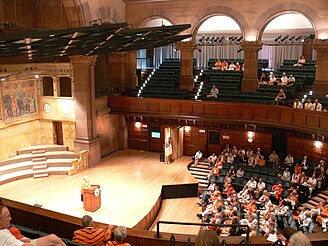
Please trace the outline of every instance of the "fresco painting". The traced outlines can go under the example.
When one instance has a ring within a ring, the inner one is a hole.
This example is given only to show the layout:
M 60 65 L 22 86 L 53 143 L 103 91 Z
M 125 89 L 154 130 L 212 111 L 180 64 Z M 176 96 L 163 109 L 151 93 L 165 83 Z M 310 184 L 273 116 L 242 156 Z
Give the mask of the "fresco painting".
M 2 83 L 3 99 L 3 103 L 4 117 L 5 119 L 19 117 L 37 113 L 36 91 L 35 84 L 35 80 L 27 80 L 29 81 L 6 82 Z

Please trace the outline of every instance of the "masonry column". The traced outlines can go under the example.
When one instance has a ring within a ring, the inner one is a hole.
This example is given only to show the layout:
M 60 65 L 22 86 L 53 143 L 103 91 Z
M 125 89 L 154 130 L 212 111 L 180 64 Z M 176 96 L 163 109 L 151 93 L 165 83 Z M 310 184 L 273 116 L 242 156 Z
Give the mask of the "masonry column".
M 241 91 L 244 92 L 256 92 L 258 88 L 258 53 L 261 48 L 262 48 L 262 44 L 256 43 L 258 42 L 253 42 L 245 41 L 241 46 L 244 52 L 244 74 L 242 82 Z
M 70 59 L 73 67 L 74 87 L 75 91 L 74 95 L 76 126 L 76 137 L 74 143 L 74 151 L 78 152 L 82 150 L 89 150 L 89 166 L 94 166 L 99 163 L 101 158 L 100 145 L 100 140 L 96 134 L 96 128 L 95 91 L 94 70 L 94 66 L 96 62 L 97 56 L 80 56 L 71 56 Z
M 185 42 L 179 42 L 177 45 L 177 49 L 179 49 L 181 53 L 181 63 L 180 84 L 180 89 L 185 89 L 189 91 L 192 91 L 194 86 L 193 69 L 193 52 L 196 48 L 196 46 L 192 41 L 189 41 Z
M 127 88 L 131 88 L 134 89 L 137 87 L 138 83 L 138 79 L 136 71 L 137 65 L 136 61 L 137 53 L 136 51 L 130 51 L 132 52 L 128 52 L 128 65 L 127 63 L 128 69 L 129 79 L 127 84 L 125 85 Z
M 53 79 L 53 87 L 54 93 L 54 97 L 56 97 L 60 96 L 60 82 L 58 77 L 56 76 L 51 78 Z
M 124 115 L 119 115 L 119 148 L 120 150 L 124 150 L 128 149 L 128 131 L 126 121 Z
M 328 93 L 328 44 L 328 40 L 320 40 L 316 39 L 313 45 L 313 50 L 314 48 L 317 52 L 316 65 L 316 78 L 314 83 L 312 87 L 313 89 L 314 95 L 317 97 L 325 97 Z

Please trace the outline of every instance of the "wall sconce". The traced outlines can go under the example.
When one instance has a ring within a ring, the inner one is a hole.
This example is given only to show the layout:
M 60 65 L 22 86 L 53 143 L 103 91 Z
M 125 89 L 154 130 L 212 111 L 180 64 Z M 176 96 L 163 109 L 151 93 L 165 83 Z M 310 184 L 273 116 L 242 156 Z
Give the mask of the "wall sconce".
M 135 126 L 136 128 L 140 128 L 142 124 L 139 122 L 135 122 Z
M 185 126 L 184 129 L 186 133 L 189 133 L 191 131 L 191 127 L 189 126 Z
M 207 131 L 204 129 L 199 129 L 199 133 L 205 133 Z
M 314 141 L 314 147 L 318 149 L 321 149 L 323 147 L 323 143 L 320 141 Z
M 254 141 L 255 133 L 251 131 L 248 131 L 247 134 L 247 140 L 250 144 L 251 143 Z

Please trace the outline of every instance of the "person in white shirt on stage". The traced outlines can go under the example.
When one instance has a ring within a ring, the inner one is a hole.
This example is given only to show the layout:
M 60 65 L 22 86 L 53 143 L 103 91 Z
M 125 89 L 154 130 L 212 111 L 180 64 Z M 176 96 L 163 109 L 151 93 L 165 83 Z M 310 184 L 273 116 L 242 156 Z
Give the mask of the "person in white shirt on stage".
M 199 165 L 198 164 L 198 163 L 202 157 L 202 153 L 200 149 L 196 152 L 196 153 L 194 157 L 195 161 L 195 166 Z
M 172 148 L 171 139 L 170 136 L 165 144 L 165 164 L 170 164 L 171 162 L 171 156 L 173 151 Z

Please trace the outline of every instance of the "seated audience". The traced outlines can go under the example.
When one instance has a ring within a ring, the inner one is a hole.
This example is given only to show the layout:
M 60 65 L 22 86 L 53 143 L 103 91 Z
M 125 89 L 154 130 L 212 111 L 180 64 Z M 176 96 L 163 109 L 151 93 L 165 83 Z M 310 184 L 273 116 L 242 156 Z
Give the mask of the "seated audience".
M 290 167 L 293 166 L 294 162 L 294 158 L 290 155 L 292 154 L 288 154 L 285 159 L 285 165 L 290 166 Z
M 275 77 L 274 73 L 271 73 L 269 77 L 269 79 L 268 84 L 271 85 L 275 85 L 277 81 L 276 77 Z
M 236 175 L 237 178 L 242 178 L 244 175 L 244 171 L 242 167 L 241 167 L 237 170 Z
M 303 109 L 303 104 L 298 100 L 300 99 L 295 99 L 294 103 L 293 104 L 293 108 L 299 109 Z
M 310 98 L 308 98 L 306 103 L 304 105 L 304 109 L 307 110 L 314 110 L 314 108 Z
M 308 237 L 307 237 L 301 232 L 297 232 L 291 236 L 289 241 L 288 246 L 311 246 L 311 243 Z
M 237 62 L 236 65 L 235 70 L 238 70 L 239 71 L 241 67 L 240 66 L 239 62 Z
M 297 63 L 292 66 L 303 66 L 306 62 L 306 60 L 304 56 L 303 55 L 301 56 L 300 57 L 297 62 Z
M 287 203 L 288 205 L 289 203 L 291 207 L 294 211 L 295 206 L 298 204 L 298 194 L 296 190 L 294 189 L 288 196 L 285 200 Z
M 317 180 L 315 174 L 314 174 L 307 180 L 307 184 L 309 189 L 309 197 L 308 195 L 309 199 L 311 197 L 313 192 L 316 188 L 317 184 Z
M 104 229 L 105 228 L 97 228 L 93 227 L 93 219 L 88 215 L 86 215 L 82 217 L 82 223 L 83 229 L 76 230 L 74 233 L 72 241 L 77 243 L 89 245 L 105 245 L 108 240 L 110 239 L 112 231 L 111 232 L 112 226 L 108 224 L 108 228 Z
M 283 71 L 282 76 L 280 80 L 282 82 L 278 83 L 278 85 L 283 86 L 287 85 L 288 79 L 288 78 L 285 72 L 284 73 Z
M 313 104 L 313 110 L 316 111 L 322 111 L 322 104 L 318 102 L 320 101 L 316 98 L 314 103 Z
M 259 178 L 259 180 L 257 184 L 256 188 L 254 192 L 255 198 L 257 198 L 257 199 L 261 196 L 263 195 L 263 191 L 265 190 L 265 184 L 262 179 L 263 178 Z
M 251 177 L 251 178 L 246 184 L 246 185 L 249 189 L 250 187 L 252 191 L 256 189 L 257 185 L 257 181 L 253 178 L 255 177 Z
M 291 179 L 291 174 L 289 170 L 289 168 L 286 168 L 282 175 L 281 179 L 286 181 L 290 181 Z
M 276 184 L 272 186 L 270 198 L 272 199 L 272 202 L 274 202 L 278 204 L 280 200 L 280 198 L 283 192 L 283 189 L 282 184 Z
M 218 59 L 215 63 L 214 67 L 212 67 L 212 69 L 217 70 L 217 69 L 221 69 L 222 67 L 222 62 L 219 60 Z
M 287 86 L 294 86 L 296 81 L 295 76 L 294 78 L 293 74 L 291 74 L 287 81 L 286 87 Z
M 235 70 L 236 66 L 232 61 L 229 65 L 228 70 Z
M 275 163 L 278 161 L 279 163 L 280 158 L 279 160 L 279 155 L 275 153 L 277 152 L 274 150 L 273 151 L 270 155 L 269 157 L 269 161 Z
M 257 165 L 261 167 L 264 167 L 266 163 L 266 160 L 265 162 L 264 156 L 261 155 L 259 161 L 258 159 L 258 164 Z
M 322 231 L 325 232 L 327 231 L 328 215 L 328 203 L 321 209 L 323 210 L 319 212 L 321 213 L 317 216 L 316 221 L 321 224 L 322 228 Z
M 230 153 L 227 158 L 226 162 L 232 164 L 234 162 L 234 158 L 232 153 Z
M 217 89 L 215 85 L 214 84 L 211 90 L 210 89 L 210 94 L 206 96 L 209 98 L 217 98 L 218 94 L 219 94 L 219 90 Z
M 118 226 L 114 231 L 114 241 L 108 241 L 106 245 L 107 246 L 132 246 L 128 243 L 124 242 L 127 235 L 127 230 L 126 228 L 122 226 Z
M 275 99 L 276 105 L 284 105 L 286 102 L 286 95 L 283 89 L 280 89 L 278 94 Z
M 221 67 L 222 71 L 228 70 L 229 65 L 227 61 L 225 59 L 222 64 L 222 69 Z
M 7 207 L 5 206 L 0 205 L 0 245 L 25 245 L 23 246 L 38 245 L 55 246 L 57 245 L 64 246 L 65 244 L 62 240 L 53 234 L 48 235 L 46 236 L 31 240 L 32 239 L 25 238 L 21 240 L 17 239 L 9 230 L 10 226 L 11 219 L 12 219 L 9 211 Z
M 303 158 L 301 164 L 301 168 L 305 170 L 307 170 L 308 166 L 307 156 L 303 156 Z
M 268 84 L 269 78 L 265 72 L 262 72 L 260 78 L 259 77 L 259 82 L 260 86 L 262 84 Z
M 208 156 L 209 164 L 209 168 L 215 167 L 214 166 L 217 160 L 217 157 L 215 153 L 213 153 L 209 158 Z
M 202 157 L 202 153 L 200 149 L 199 148 L 194 157 L 195 166 L 197 166 L 199 161 L 200 161 Z

